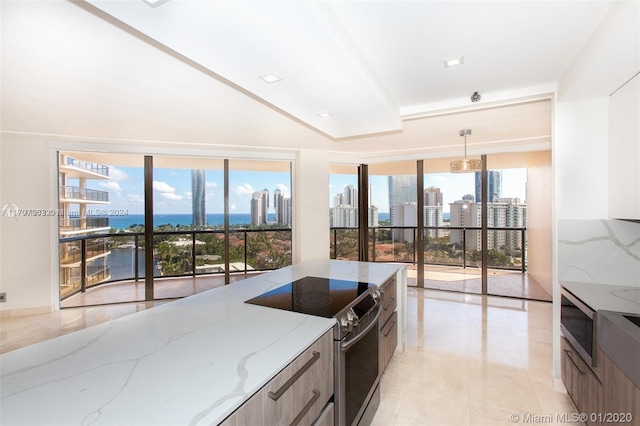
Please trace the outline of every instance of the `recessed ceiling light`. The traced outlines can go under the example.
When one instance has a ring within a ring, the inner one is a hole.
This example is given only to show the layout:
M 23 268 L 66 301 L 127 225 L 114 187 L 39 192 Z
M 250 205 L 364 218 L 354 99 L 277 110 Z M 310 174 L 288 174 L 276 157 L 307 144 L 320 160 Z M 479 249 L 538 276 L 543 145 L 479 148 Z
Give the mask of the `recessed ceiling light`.
M 444 60 L 444 66 L 447 67 L 451 67 L 461 65 L 464 63 L 464 57 L 462 56 L 454 58 Z
M 170 0 L 142 0 L 149 5 L 154 8 L 159 6 L 169 1 Z
M 281 78 L 276 75 L 272 73 L 268 74 L 266 74 L 259 77 L 261 79 L 267 83 L 271 84 L 282 80 Z
M 317 114 L 319 117 L 324 118 L 332 117 L 333 115 L 332 113 L 328 112 L 322 112 Z

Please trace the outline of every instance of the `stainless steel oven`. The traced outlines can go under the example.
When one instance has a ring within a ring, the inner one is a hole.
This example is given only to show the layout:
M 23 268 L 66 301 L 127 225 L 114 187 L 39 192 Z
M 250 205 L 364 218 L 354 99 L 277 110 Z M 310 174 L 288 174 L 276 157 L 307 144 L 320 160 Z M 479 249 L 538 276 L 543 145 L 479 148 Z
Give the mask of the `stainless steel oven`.
M 596 330 L 596 315 L 595 311 L 566 289 L 562 288 L 561 293 L 561 330 L 563 334 L 573 347 L 588 365 L 595 366 Z
M 334 347 L 334 382 L 335 426 L 365 425 L 370 423 L 379 404 L 380 356 L 379 318 L 382 310 L 380 290 L 376 284 L 319 277 L 305 277 L 290 283 L 286 284 L 246 301 L 248 303 L 307 314 L 336 318 L 336 323 L 333 329 Z
M 379 350 L 379 320 L 382 306 L 379 302 L 379 292 L 374 295 L 369 295 L 353 307 L 349 309 L 336 326 L 334 337 L 335 386 L 336 418 L 335 424 L 339 426 L 348 425 L 365 425 L 370 423 L 379 404 L 380 357 Z

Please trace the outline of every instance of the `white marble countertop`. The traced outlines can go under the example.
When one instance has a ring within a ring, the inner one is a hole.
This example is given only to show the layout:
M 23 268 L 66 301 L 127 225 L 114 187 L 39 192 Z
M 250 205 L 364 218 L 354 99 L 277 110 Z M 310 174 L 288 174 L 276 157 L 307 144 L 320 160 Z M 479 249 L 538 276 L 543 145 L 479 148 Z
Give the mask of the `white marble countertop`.
M 590 307 L 596 311 L 603 311 L 601 310 L 629 313 L 640 314 L 640 288 L 637 287 L 614 285 L 566 281 L 560 281 L 561 286 L 568 290 Z
M 325 332 L 331 329 L 336 320 L 246 304 L 245 300 L 305 276 L 329 277 L 380 284 L 405 267 L 400 265 L 318 260 L 305 262 L 162 305 L 148 310 L 0 355 L 0 423 L 7 425 L 43 424 L 52 425 L 174 425 L 217 424 L 231 413 Z

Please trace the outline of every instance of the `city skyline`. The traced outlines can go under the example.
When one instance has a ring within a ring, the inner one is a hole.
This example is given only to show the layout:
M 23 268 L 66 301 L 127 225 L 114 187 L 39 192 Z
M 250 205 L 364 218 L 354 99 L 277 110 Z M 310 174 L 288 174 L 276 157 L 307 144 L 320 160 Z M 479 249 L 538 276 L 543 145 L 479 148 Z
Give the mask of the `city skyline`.
M 231 170 L 229 178 L 229 190 L 230 213 L 250 214 L 252 194 L 266 188 L 272 193 L 277 189 L 285 195 L 291 195 L 290 173 L 286 172 L 270 172 L 236 171 Z M 132 214 L 144 214 L 144 170 L 140 167 L 122 167 L 110 165 L 111 180 L 99 182 L 91 182 L 87 187 L 110 192 L 110 208 L 114 210 L 125 210 Z M 154 173 L 154 209 L 157 214 L 187 214 L 192 213 L 191 169 L 171 169 L 155 168 Z M 440 188 L 443 194 L 443 212 L 450 213 L 449 204 L 461 199 L 466 194 L 475 194 L 474 174 L 459 174 L 440 173 L 425 175 L 424 188 L 432 186 Z M 205 170 L 205 209 L 207 213 L 224 213 L 223 174 L 222 170 Z M 518 197 L 524 202 L 526 198 L 526 169 L 502 169 L 502 197 Z M 388 176 L 370 176 L 371 193 L 371 204 L 377 207 L 380 213 L 390 213 L 388 190 Z M 329 178 L 329 206 L 333 206 L 333 198 L 344 190 L 345 185 L 357 185 L 357 175 L 331 174 Z M 273 205 L 268 213 L 273 213 Z

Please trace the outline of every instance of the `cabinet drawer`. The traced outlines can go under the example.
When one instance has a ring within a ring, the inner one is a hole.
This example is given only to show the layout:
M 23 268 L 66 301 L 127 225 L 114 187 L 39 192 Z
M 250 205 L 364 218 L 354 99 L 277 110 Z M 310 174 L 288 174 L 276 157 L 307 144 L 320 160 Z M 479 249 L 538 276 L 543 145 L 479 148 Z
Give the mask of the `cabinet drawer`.
M 396 310 L 397 304 L 397 288 L 396 277 L 394 276 L 388 280 L 381 286 L 382 294 L 382 309 L 381 316 L 380 320 L 381 324 L 386 324 L 392 314 Z
M 602 385 L 591 369 L 587 365 L 563 336 L 561 339 L 562 355 L 561 367 L 562 371 L 562 378 L 568 393 L 576 406 L 578 412 L 585 413 L 590 416 L 593 413 L 602 413 Z M 599 424 L 598 422 L 591 422 L 591 416 L 587 422 L 588 425 Z
M 380 371 L 384 371 L 393 355 L 397 346 L 397 312 L 393 312 L 388 320 L 381 329 L 380 337 L 381 341 L 380 367 Z
M 320 414 L 322 410 L 333 394 L 333 338 L 331 330 L 313 344 L 280 372 L 260 390 L 222 423 L 226 426 L 271 425 L 289 425 L 293 424 L 310 425 Z
M 334 403 L 332 402 L 327 404 L 319 416 L 314 422 L 312 426 L 334 426 L 335 416 Z

